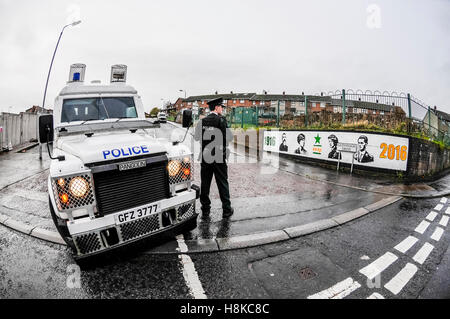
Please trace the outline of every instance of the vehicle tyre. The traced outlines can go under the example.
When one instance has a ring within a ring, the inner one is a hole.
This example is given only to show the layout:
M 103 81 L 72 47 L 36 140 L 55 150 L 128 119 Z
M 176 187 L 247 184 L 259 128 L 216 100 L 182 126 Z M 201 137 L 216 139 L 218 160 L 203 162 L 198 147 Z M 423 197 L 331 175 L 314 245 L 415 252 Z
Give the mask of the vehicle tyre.
M 193 218 L 187 222 L 186 223 L 185 228 L 184 226 L 184 231 L 187 232 L 191 231 L 197 228 L 197 218 Z
M 66 243 L 72 250 L 75 254 L 76 250 L 75 247 L 71 239 L 71 237 L 67 226 L 65 220 L 62 219 L 57 216 L 55 212 L 51 201 L 49 196 L 49 206 L 52 219 L 55 225 L 58 232 Z

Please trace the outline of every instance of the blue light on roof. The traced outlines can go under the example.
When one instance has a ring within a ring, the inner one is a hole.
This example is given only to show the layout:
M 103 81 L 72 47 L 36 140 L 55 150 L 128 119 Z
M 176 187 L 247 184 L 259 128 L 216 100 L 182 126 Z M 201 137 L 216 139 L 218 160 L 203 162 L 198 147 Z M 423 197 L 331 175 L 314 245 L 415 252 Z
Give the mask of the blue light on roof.
M 77 72 L 73 74 L 73 81 L 80 81 L 80 74 L 81 73 Z

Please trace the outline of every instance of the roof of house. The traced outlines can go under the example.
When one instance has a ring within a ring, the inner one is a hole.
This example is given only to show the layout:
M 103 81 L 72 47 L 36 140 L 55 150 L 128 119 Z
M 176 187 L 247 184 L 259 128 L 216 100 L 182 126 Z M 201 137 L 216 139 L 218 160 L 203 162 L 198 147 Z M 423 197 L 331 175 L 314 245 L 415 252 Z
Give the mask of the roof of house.
M 377 110 L 385 112 L 390 112 L 394 110 L 395 106 L 377 103 L 362 101 L 346 100 L 346 107 L 359 108 L 375 110 Z M 342 106 L 342 99 L 332 99 L 331 104 L 334 106 Z
M 302 95 L 293 95 L 283 94 L 279 95 L 271 94 L 259 94 L 261 95 L 256 95 L 251 98 L 251 100 L 260 101 L 275 101 L 279 100 L 290 101 L 300 101 L 304 102 L 306 96 L 308 102 L 316 102 L 325 101 L 330 102 L 331 98 L 328 96 L 324 96 Z
M 221 97 L 225 100 L 232 100 L 245 99 L 253 101 L 274 101 L 278 100 L 291 101 L 304 101 L 305 95 L 274 94 L 267 94 L 245 93 L 234 93 L 222 94 L 218 94 L 191 96 L 181 100 L 188 102 L 192 102 L 204 100 L 210 100 L 215 99 Z M 330 102 L 331 100 L 330 96 L 320 96 L 306 95 L 307 99 L 312 102 L 326 101 Z
M 214 94 L 208 95 L 190 96 L 183 100 L 186 102 L 192 102 L 204 100 L 210 100 L 222 97 L 224 100 L 241 99 L 250 99 L 257 93 L 230 93 L 226 94 Z
M 50 109 L 46 109 L 39 106 L 33 105 L 33 106 L 25 111 L 27 113 L 50 113 L 53 111 Z
M 448 122 L 450 122 L 450 114 L 447 113 L 442 111 L 436 110 L 435 112 L 437 116 Z

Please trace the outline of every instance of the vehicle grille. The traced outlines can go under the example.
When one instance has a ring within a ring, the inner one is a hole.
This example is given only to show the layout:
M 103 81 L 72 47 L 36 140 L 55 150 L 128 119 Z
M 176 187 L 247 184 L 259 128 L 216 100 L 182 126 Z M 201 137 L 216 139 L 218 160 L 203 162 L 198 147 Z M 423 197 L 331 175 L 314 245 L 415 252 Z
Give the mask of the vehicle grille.
M 52 179 L 52 185 L 55 201 L 56 199 L 57 206 L 60 211 L 65 210 L 70 210 L 89 205 L 93 204 L 95 200 L 91 185 L 91 179 L 89 174 L 82 175 L 68 176 L 67 177 Z M 89 188 L 85 195 L 81 197 L 77 197 L 73 195 L 70 191 L 70 187 L 71 183 L 76 181 L 76 179 L 84 180 L 89 186 Z M 65 203 L 61 201 L 60 194 L 67 194 L 69 200 Z M 60 186 L 57 182 L 60 178 L 62 182 Z
M 101 214 L 105 215 L 143 205 L 169 197 L 169 191 L 168 176 L 166 168 L 167 160 L 155 163 L 149 164 L 145 167 L 141 168 L 123 171 L 116 170 L 94 173 L 95 194 L 99 210 Z
M 75 242 L 78 249 L 81 254 L 87 254 L 101 249 L 101 246 L 98 234 L 96 233 L 88 233 L 90 234 L 86 234 L 76 237 L 75 238 Z
M 121 235 L 122 233 L 122 239 L 125 241 L 138 237 L 145 235 L 151 232 L 157 231 L 160 227 L 159 214 L 151 215 L 151 216 L 134 221 L 130 222 L 120 225 Z
M 177 185 L 181 183 L 185 183 L 193 179 L 193 165 L 191 165 L 192 161 L 193 163 L 192 156 L 184 156 L 186 157 L 175 158 L 171 158 L 171 161 L 175 162 L 179 165 L 174 165 L 168 166 L 169 174 L 169 181 L 170 185 Z
M 180 221 L 187 219 L 191 217 L 195 214 L 194 205 L 194 203 L 189 203 L 191 204 L 187 204 L 179 206 L 177 210 L 177 220 Z

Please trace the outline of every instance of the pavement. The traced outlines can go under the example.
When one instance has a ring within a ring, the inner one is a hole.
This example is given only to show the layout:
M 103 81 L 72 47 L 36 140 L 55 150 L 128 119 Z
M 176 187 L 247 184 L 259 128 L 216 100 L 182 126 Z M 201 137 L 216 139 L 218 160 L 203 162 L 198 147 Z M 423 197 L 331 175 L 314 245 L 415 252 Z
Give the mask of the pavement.
M 213 183 L 211 190 L 212 207 L 211 218 L 204 220 L 199 217 L 197 229 L 184 235 L 185 240 L 189 253 L 223 251 L 251 247 L 288 240 L 338 226 L 400 201 L 405 197 L 443 197 L 450 192 L 450 178 L 446 176 L 438 181 L 405 185 L 394 180 L 378 179 L 368 179 L 361 176 L 346 174 L 281 158 L 263 157 L 259 161 L 245 153 L 245 148 L 234 146 L 229 163 L 230 192 L 235 213 L 230 220 L 221 220 L 221 203 L 216 185 Z M 36 238 L 58 244 L 64 245 L 51 220 L 48 205 L 47 182 L 49 162 L 48 155 L 44 149 L 42 162 L 38 160 L 38 147 L 0 154 L 0 224 Z M 173 240 L 148 250 L 149 254 L 180 254 L 177 241 Z M 158 134 L 168 138 L 175 129 L 182 133 L 182 129 L 171 123 L 162 124 Z M 194 165 L 194 180 L 199 184 L 199 163 Z M 185 142 L 189 145 L 192 143 L 192 138 L 189 134 Z

